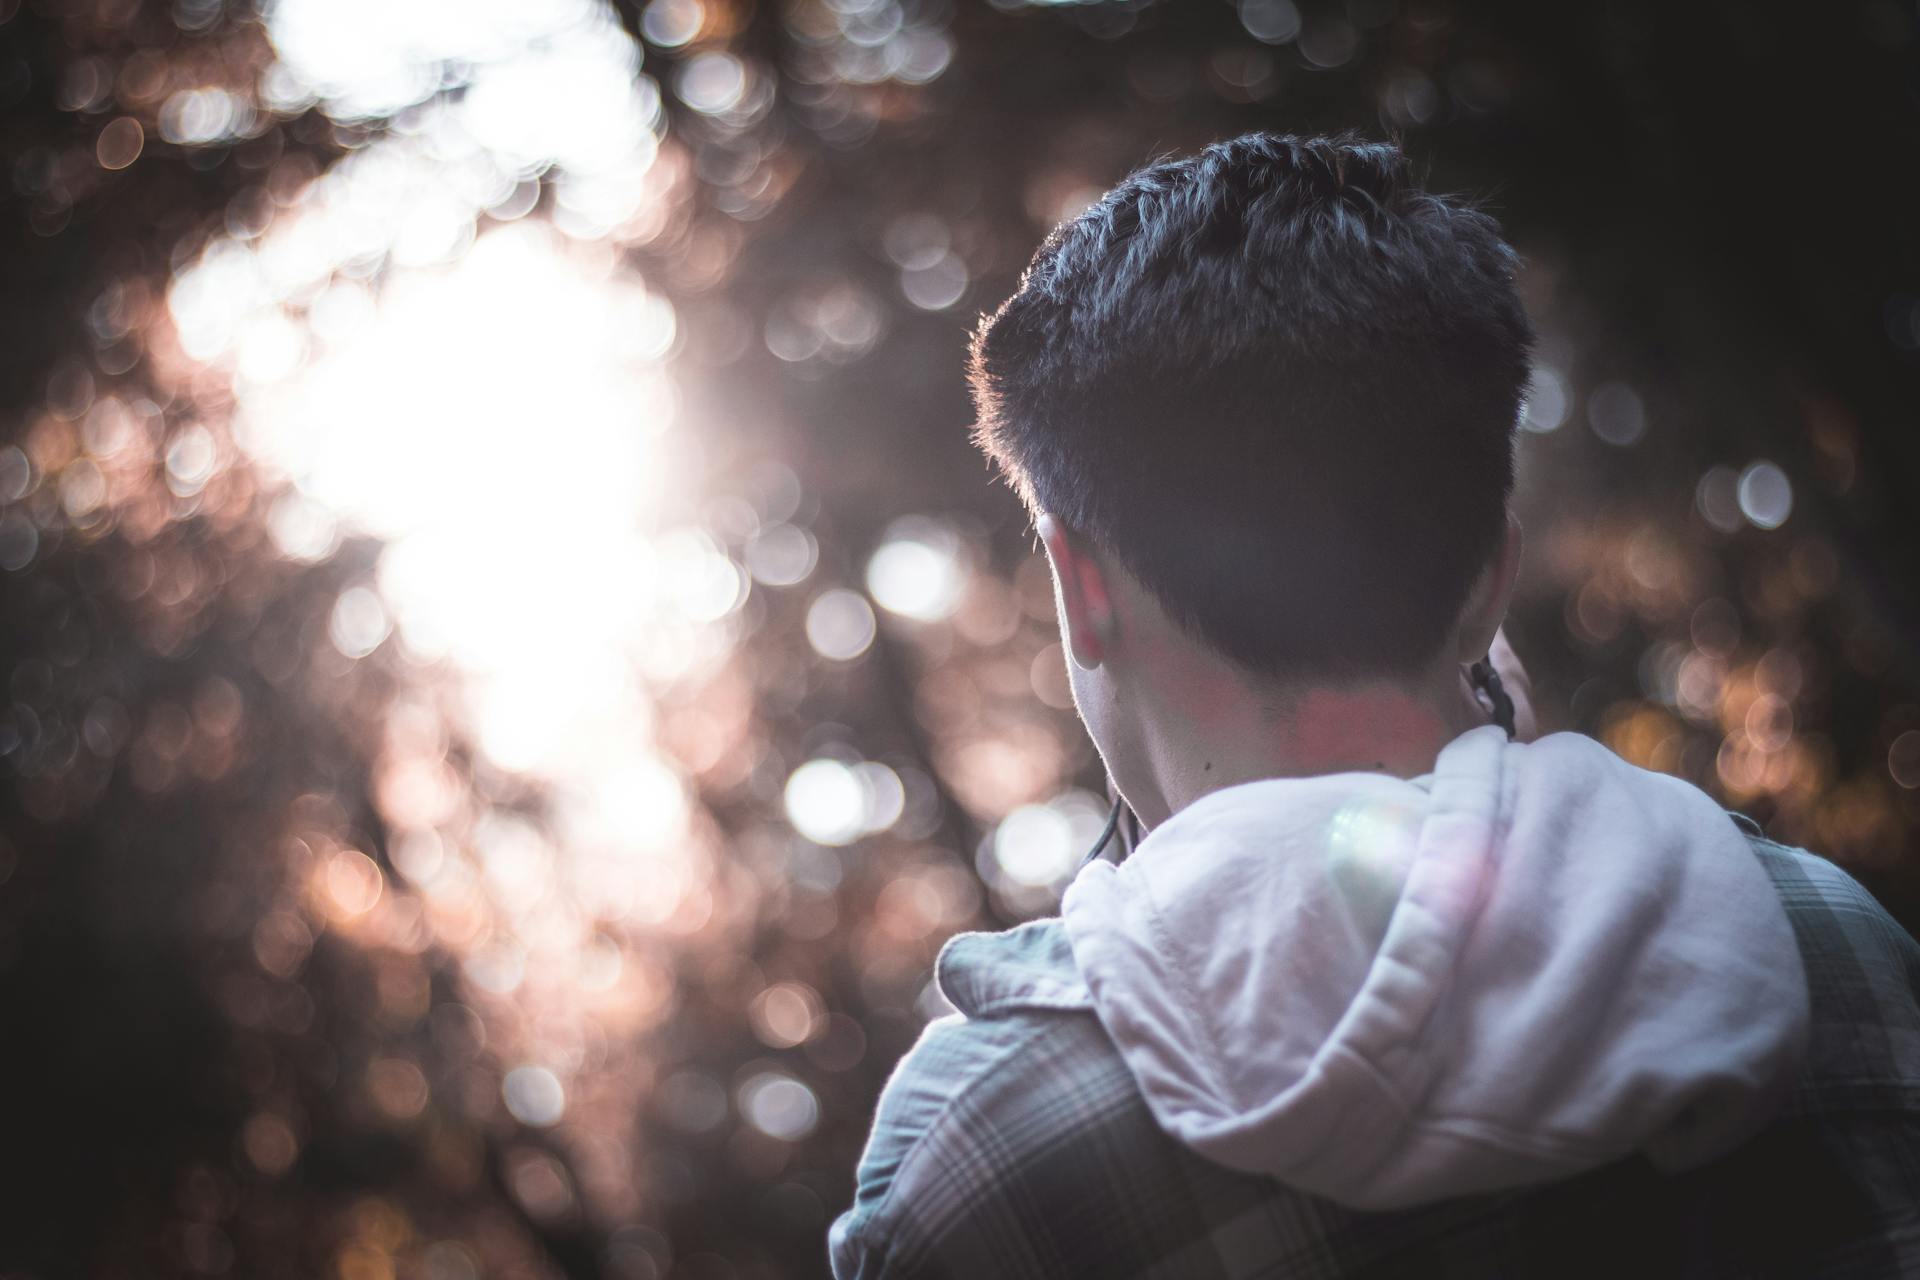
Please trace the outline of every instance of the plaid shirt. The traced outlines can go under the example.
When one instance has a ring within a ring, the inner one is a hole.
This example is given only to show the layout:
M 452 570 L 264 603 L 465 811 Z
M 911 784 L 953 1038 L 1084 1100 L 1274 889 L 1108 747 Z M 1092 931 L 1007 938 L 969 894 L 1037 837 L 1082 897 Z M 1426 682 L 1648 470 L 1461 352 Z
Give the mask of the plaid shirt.
M 1920 1277 L 1920 948 L 1849 875 L 1825 860 L 1769 842 L 1739 818 L 1783 900 L 1805 962 L 1812 998 L 1812 1041 L 1801 1077 L 1783 1111 L 1752 1141 L 1706 1168 L 1666 1178 L 1637 1157 L 1555 1184 L 1386 1213 L 1359 1212 L 1201 1159 L 1159 1129 L 1121 1056 L 1101 1028 L 1058 919 L 1039 920 L 1002 933 L 959 935 L 941 952 L 938 981 L 961 1012 L 932 1022 L 886 1086 L 859 1174 L 855 1203 L 831 1228 L 830 1257 L 838 1280 L 1182 1277 L 1187 1280 L 1416 1276 Z

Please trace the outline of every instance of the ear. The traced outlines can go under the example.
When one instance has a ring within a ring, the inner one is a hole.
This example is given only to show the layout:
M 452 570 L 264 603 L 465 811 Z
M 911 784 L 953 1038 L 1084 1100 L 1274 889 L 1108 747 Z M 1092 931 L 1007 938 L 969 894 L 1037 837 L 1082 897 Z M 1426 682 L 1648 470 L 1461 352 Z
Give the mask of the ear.
M 1063 643 L 1075 663 L 1088 671 L 1099 666 L 1107 656 L 1113 638 L 1114 618 L 1109 590 L 1101 566 L 1086 542 L 1046 513 L 1037 515 L 1035 526 L 1048 555 L 1053 572 Z
M 1520 567 L 1522 554 L 1522 531 L 1517 521 L 1509 511 L 1506 518 L 1506 528 L 1495 554 L 1470 591 L 1460 617 L 1456 659 L 1461 663 L 1471 663 L 1487 656 L 1507 611 Z

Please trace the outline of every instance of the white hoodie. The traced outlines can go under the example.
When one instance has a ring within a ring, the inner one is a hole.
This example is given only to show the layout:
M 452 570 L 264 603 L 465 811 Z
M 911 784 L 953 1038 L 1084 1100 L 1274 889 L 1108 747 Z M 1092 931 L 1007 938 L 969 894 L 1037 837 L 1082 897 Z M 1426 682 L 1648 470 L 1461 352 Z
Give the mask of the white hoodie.
M 1564 1177 L 1641 1151 L 1660 1169 L 1679 1172 L 1722 1155 L 1765 1123 L 1793 1079 L 1807 1034 L 1809 991 L 1792 930 L 1768 878 L 1729 815 L 1691 784 L 1631 766 L 1591 739 L 1566 733 L 1519 745 L 1491 726 L 1469 731 L 1441 751 L 1432 774 L 1410 781 L 1364 772 L 1252 782 L 1208 794 L 1155 829 L 1121 866 L 1096 861 L 1079 875 L 1063 899 L 1063 923 L 1096 1008 L 1163 1129 L 1204 1156 L 1358 1208 L 1385 1209 Z

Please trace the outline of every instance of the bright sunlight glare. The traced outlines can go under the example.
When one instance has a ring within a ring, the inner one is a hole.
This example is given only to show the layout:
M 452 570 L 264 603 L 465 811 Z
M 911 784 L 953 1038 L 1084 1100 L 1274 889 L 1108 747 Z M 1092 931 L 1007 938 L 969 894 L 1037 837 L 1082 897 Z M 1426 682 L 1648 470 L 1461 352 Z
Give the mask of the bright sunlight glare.
M 236 439 L 268 477 L 291 485 L 272 511 L 271 532 L 290 557 L 315 560 L 355 532 L 383 543 L 374 579 L 343 596 L 329 635 L 350 659 L 394 637 L 415 662 L 446 664 L 474 742 L 496 766 L 543 780 L 563 799 L 554 817 L 570 852 L 613 899 L 639 866 L 682 857 L 689 808 L 681 779 L 654 748 L 652 687 L 726 653 L 725 630 L 750 581 L 683 507 L 690 485 L 687 433 L 674 433 L 675 393 L 662 366 L 676 339 L 676 314 L 621 259 L 622 226 L 650 200 L 659 118 L 656 86 L 636 69 L 641 52 L 601 5 L 579 0 L 534 5 L 402 3 L 376 21 L 343 22 L 306 0 L 282 0 L 268 18 L 281 90 L 320 99 L 330 114 L 349 118 L 428 98 L 455 68 L 467 91 L 426 104 L 411 124 L 342 159 L 261 237 L 222 236 L 177 275 L 168 300 L 184 356 L 231 377 Z M 535 217 L 515 191 L 554 164 L 552 209 Z
M 402 276 L 389 285 L 363 325 L 300 373 L 244 397 L 242 442 L 257 459 L 293 479 L 302 494 L 361 530 L 386 540 L 378 581 L 410 650 L 421 659 L 448 657 L 472 680 L 482 744 L 500 765 L 555 775 L 572 771 L 585 723 L 646 725 L 645 711 L 608 694 L 629 684 L 633 650 L 646 646 L 659 611 L 660 559 L 644 522 L 662 481 L 658 441 L 672 414 L 672 392 L 656 361 L 672 337 L 672 310 L 633 281 L 613 276 L 599 251 L 567 244 L 539 223 L 495 228 L 452 268 Z

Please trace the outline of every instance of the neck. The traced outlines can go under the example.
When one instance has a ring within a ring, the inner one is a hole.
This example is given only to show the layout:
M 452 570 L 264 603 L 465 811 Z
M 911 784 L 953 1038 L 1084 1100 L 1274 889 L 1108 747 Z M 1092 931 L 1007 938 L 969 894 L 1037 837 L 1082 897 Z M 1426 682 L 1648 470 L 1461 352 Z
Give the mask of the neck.
M 1361 771 L 1411 778 L 1430 771 L 1441 748 L 1459 734 L 1490 721 L 1459 667 L 1447 662 L 1409 682 L 1381 681 L 1318 687 L 1293 696 L 1277 708 L 1270 690 L 1251 688 L 1240 673 L 1217 673 L 1238 687 L 1195 700 L 1189 690 L 1157 715 L 1152 702 L 1143 707 L 1142 733 L 1157 795 L 1141 799 L 1156 812 L 1139 814 L 1150 827 L 1211 791 L 1259 779 Z M 1194 716 L 1195 703 L 1220 709 L 1216 715 Z

